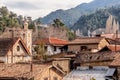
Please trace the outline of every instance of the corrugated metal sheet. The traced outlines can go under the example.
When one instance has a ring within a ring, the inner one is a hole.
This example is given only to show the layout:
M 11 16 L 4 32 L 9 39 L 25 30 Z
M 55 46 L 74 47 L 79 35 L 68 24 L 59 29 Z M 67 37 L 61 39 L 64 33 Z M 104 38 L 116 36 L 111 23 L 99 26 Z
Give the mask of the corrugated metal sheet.
M 109 68 L 106 74 L 106 76 L 113 76 L 114 72 L 115 72 L 115 68 Z
M 104 67 L 94 67 L 94 69 L 84 69 L 80 70 L 82 69 L 74 70 L 68 74 L 68 75 L 63 78 L 63 80 L 91 80 L 93 78 L 97 80 L 105 80 L 106 76 L 113 76 L 113 75 L 115 71 L 115 69 L 114 68 L 110 68 L 106 67 L 102 66 Z M 79 68 L 80 68 L 80 67 L 79 66 Z

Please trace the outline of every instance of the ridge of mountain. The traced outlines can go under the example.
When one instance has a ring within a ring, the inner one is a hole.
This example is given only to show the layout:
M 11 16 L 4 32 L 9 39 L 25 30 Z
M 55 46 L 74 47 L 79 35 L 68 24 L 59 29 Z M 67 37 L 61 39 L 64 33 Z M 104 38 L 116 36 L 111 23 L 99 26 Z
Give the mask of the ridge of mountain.
M 72 27 L 74 23 L 78 22 L 77 21 L 80 17 L 81 16 L 86 14 L 90 14 L 95 12 L 96 10 L 106 8 L 113 6 L 118 5 L 120 4 L 120 0 L 95 0 L 89 3 L 84 3 L 79 5 L 74 8 L 68 9 L 69 10 L 64 10 L 60 9 L 52 12 L 41 19 L 41 22 L 47 24 L 48 24 L 52 23 L 54 19 L 58 18 L 59 19 L 65 23 L 67 27 Z

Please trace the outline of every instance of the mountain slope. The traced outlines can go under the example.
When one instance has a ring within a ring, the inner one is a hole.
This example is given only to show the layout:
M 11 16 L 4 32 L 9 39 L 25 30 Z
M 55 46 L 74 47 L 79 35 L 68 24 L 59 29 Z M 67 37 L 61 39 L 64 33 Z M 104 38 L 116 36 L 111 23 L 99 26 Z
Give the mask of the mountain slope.
M 116 19 L 116 21 L 117 19 L 120 24 L 120 18 L 119 20 L 120 14 L 120 6 L 115 6 L 117 7 L 112 7 L 107 9 L 103 9 L 99 10 L 94 13 L 89 15 L 85 15 L 81 16 L 77 22 L 73 25 L 72 29 L 76 30 L 79 29 L 83 32 L 84 35 L 87 35 L 88 30 L 92 31 L 91 32 L 99 28 L 105 28 L 106 26 L 106 21 L 109 16 L 109 15 L 113 15 Z
M 92 13 L 99 9 L 103 9 L 104 8 L 109 7 L 120 4 L 120 0 L 95 0 L 89 3 L 84 3 L 77 6 L 77 7 L 66 10 L 57 10 L 53 12 L 52 12 L 46 16 L 41 19 L 41 22 L 49 24 L 50 22 L 51 24 L 53 20 L 57 18 L 62 20 L 66 25 L 66 26 L 70 27 L 79 19 L 81 15 L 88 14 Z

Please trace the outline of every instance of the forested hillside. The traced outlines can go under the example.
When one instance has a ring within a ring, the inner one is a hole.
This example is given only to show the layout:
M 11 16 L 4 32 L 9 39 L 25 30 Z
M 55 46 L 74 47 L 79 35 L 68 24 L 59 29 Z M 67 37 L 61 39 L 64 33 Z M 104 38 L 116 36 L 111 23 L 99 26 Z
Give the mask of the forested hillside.
M 87 35 L 88 30 L 92 31 L 91 32 L 99 28 L 105 28 L 106 24 L 106 21 L 108 17 L 110 14 L 114 16 L 119 22 L 120 24 L 120 17 L 119 19 L 120 15 L 120 6 L 115 6 L 117 7 L 112 7 L 107 9 L 103 9 L 99 10 L 94 13 L 89 15 L 85 15 L 81 16 L 77 22 L 73 25 L 72 29 L 77 30 L 75 29 L 79 29 L 84 32 L 82 33 L 85 35 Z

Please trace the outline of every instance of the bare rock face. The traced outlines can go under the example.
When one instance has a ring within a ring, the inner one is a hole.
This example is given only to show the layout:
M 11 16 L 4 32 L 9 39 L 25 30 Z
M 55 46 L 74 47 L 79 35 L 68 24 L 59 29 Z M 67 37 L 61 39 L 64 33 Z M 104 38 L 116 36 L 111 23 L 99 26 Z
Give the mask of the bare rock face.
M 116 33 L 116 31 L 119 31 L 119 23 L 115 18 L 114 16 L 110 15 L 106 22 L 106 33 Z

